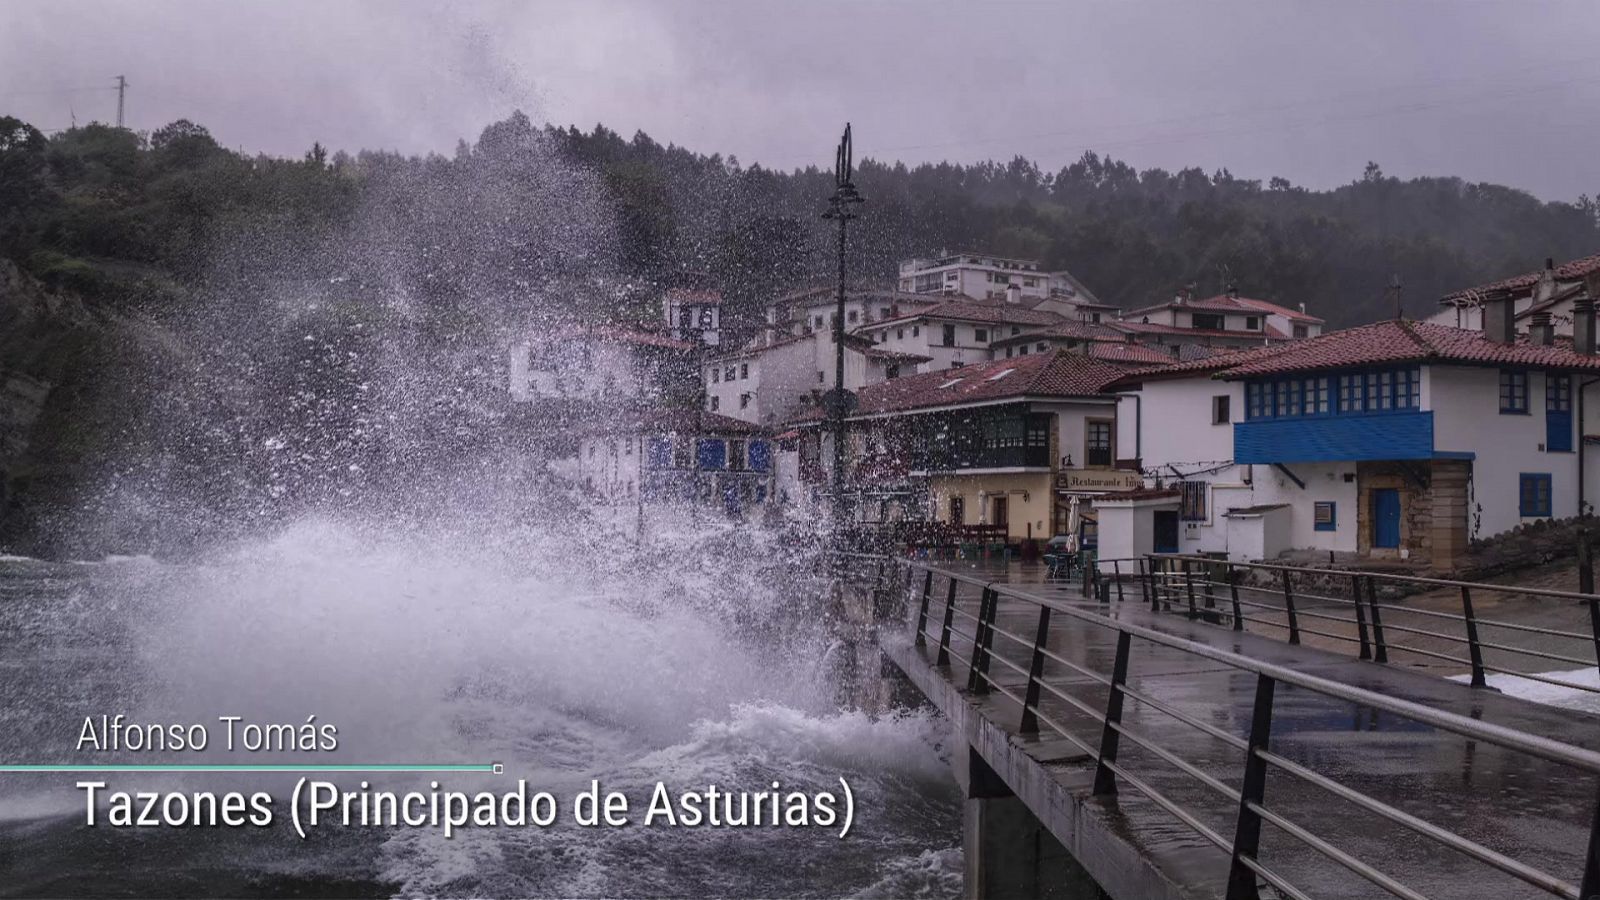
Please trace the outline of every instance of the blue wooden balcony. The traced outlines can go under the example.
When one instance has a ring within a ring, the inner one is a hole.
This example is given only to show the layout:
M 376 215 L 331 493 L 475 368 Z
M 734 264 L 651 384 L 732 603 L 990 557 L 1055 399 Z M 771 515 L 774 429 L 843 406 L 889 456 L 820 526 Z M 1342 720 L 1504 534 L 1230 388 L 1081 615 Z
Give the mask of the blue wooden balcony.
M 1432 411 L 1407 410 L 1361 414 L 1348 414 L 1253 420 L 1234 424 L 1234 462 L 1242 464 L 1255 464 L 1417 459 L 1430 459 L 1434 454 Z

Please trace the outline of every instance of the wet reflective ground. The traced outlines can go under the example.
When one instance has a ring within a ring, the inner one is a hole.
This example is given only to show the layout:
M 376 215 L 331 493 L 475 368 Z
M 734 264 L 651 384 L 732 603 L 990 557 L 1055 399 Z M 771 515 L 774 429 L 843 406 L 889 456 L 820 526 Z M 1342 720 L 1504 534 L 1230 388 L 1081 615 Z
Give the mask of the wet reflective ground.
M 1286 685 L 1277 686 L 1270 750 L 1368 796 L 1574 884 L 1580 879 L 1597 791 L 1594 777 L 1395 716 Z M 1128 602 L 1084 608 L 1322 677 L 1585 747 L 1600 747 L 1600 718 L 1468 687 L 1403 665 L 1383 666 L 1328 652 L 1151 611 L 1132 597 Z M 1281 771 L 1270 771 L 1264 798 L 1266 808 L 1428 897 L 1541 897 L 1550 895 Z M 1243 776 L 1243 750 L 1129 697 L 1118 762 L 1231 843 L 1237 818 L 1238 796 L 1214 789 L 1141 743 L 1173 755 L 1237 792 Z M 1241 739 L 1248 735 L 1256 688 L 1256 675 L 1134 638 L 1128 680 L 1133 690 Z M 1220 894 L 1226 880 L 1228 855 L 1135 789 L 1125 786 L 1113 797 L 1099 800 L 1107 823 L 1180 882 Z M 1011 636 L 1032 642 L 1038 608 L 1020 601 L 1000 601 L 990 673 L 1001 690 L 975 700 L 986 716 L 1016 732 L 1022 707 L 1004 693 L 1023 696 L 1031 648 Z M 1270 822 L 1264 826 L 1260 860 L 1313 897 L 1371 897 L 1384 892 Z M 1060 614 L 1052 620 L 1049 650 L 1098 674 L 1113 671 L 1115 633 Z M 1044 691 L 1042 716 L 1090 748 L 1099 748 L 1102 725 L 1070 701 Z M 965 685 L 979 588 L 960 585 L 949 676 Z M 1106 687 L 1049 659 L 1043 680 L 1096 712 L 1105 710 Z M 1039 759 L 1063 758 L 1053 769 L 1077 778 L 1090 765 L 1081 749 L 1043 725 L 1041 739 L 1019 738 Z M 1044 585 L 1037 573 L 1015 567 L 1004 576 L 1043 596 L 1083 605 L 1077 586 Z M 945 588 L 940 582 L 931 608 L 939 611 Z

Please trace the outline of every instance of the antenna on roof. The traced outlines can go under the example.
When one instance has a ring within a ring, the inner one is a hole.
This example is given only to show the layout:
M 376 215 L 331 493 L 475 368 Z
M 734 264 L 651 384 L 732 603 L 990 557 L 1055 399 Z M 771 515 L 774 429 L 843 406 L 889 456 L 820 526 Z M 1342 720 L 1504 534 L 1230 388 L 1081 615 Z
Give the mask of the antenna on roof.
M 1403 285 L 1400 277 L 1397 273 L 1392 275 L 1388 291 L 1394 304 L 1395 315 L 1395 319 L 1399 320 L 1404 318 L 1403 303 Z

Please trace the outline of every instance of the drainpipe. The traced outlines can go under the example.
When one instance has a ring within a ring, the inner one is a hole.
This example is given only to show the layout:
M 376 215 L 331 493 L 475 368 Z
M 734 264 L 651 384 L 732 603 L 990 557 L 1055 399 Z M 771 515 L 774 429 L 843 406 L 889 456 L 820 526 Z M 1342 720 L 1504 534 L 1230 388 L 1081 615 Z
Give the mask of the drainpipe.
M 1580 383 L 1576 393 L 1577 411 L 1577 484 L 1578 488 L 1577 507 L 1580 518 L 1591 514 L 1585 507 L 1585 439 L 1584 393 L 1589 387 L 1600 382 L 1600 378 L 1594 378 Z

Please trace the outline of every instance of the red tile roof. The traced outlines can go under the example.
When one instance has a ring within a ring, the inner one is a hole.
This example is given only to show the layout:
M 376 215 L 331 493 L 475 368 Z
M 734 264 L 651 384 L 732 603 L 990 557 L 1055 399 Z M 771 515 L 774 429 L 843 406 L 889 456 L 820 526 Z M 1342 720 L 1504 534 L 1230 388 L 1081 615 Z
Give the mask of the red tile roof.
M 1523 291 L 1537 284 L 1545 270 L 1541 268 L 1534 271 L 1465 289 L 1456 291 L 1441 298 L 1441 302 L 1459 299 L 1474 299 L 1477 295 L 1500 290 Z M 1569 261 L 1553 268 L 1554 278 L 1558 281 L 1574 281 L 1600 270 L 1600 253 Z
M 929 308 L 908 312 L 893 318 L 870 324 L 875 328 L 887 324 L 918 319 L 931 319 L 1003 324 L 1020 324 L 1046 326 L 1061 324 L 1065 321 L 1061 314 L 1003 302 L 986 302 L 961 299 L 942 302 Z
M 1187 300 L 1180 302 L 1176 299 L 1130 311 L 1126 315 L 1133 316 L 1147 312 L 1175 308 L 1199 309 L 1205 311 L 1257 313 L 1283 316 L 1293 321 L 1319 324 L 1325 322 L 1321 318 L 1268 301 L 1224 294 L 1207 298 Z
M 1114 328 L 1133 333 L 1146 333 L 1233 338 L 1247 338 L 1269 340 L 1289 340 L 1288 336 L 1271 325 L 1263 323 L 1260 331 L 1186 328 L 1158 323 L 1135 322 L 1128 320 L 1118 320 L 1106 324 Z
M 902 377 L 868 386 L 858 392 L 858 404 L 854 417 L 1013 399 L 1048 397 L 1084 397 L 1098 395 L 1102 386 L 1125 373 L 1127 367 L 1067 351 L 1057 351 Z M 823 418 L 820 409 L 813 408 L 798 417 L 797 421 L 815 421 Z
M 1231 379 L 1407 362 L 1505 366 L 1600 371 L 1600 355 L 1579 354 L 1567 343 L 1539 346 L 1522 339 L 1510 345 L 1491 341 L 1481 332 L 1426 322 L 1388 320 L 1299 341 L 1215 356 L 1208 359 L 1133 372 L 1116 383 L 1167 378 L 1209 372 L 1216 378 Z
M 1176 357 L 1172 354 L 1149 346 L 1123 342 L 1107 342 L 1095 341 L 1088 345 L 1089 355 L 1097 359 L 1125 363 L 1131 363 L 1145 365 L 1158 365 L 1175 361 Z
M 1109 325 L 1072 320 L 1067 320 L 1051 326 L 1042 330 L 1002 337 L 991 342 L 992 346 L 1004 346 L 1015 343 L 1025 343 L 1041 338 L 1062 338 L 1083 340 L 1124 341 L 1124 334 Z

